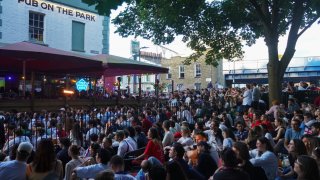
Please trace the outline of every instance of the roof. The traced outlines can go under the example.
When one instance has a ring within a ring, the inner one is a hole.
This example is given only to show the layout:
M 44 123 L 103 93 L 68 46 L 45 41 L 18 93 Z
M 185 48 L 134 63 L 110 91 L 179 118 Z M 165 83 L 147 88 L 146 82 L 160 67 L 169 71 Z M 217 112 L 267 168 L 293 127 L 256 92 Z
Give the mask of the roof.
M 94 58 L 103 62 L 104 67 L 105 71 L 104 72 L 104 76 L 116 76 L 120 75 L 139 74 L 153 74 L 164 73 L 168 73 L 168 69 L 158 66 L 147 63 L 142 62 L 133 60 L 126 58 L 121 57 L 112 55 L 101 54 L 99 55 L 94 56 Z
M 30 43 L 31 42 L 20 42 L 11 44 L 0 47 L 0 71 L 7 71 L 21 73 L 23 66 L 23 62 L 26 62 L 26 68 L 27 72 L 33 71 L 36 72 L 57 73 L 66 74 L 89 74 L 89 72 L 99 72 L 99 70 L 102 75 L 102 62 L 94 59 L 92 57 L 71 52 L 61 50 L 42 45 Z

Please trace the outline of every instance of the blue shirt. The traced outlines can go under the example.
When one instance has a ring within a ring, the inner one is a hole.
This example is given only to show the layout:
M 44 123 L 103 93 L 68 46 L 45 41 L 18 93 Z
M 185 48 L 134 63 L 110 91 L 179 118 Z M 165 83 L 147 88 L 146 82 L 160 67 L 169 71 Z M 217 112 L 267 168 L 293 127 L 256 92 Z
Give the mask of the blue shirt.
M 235 136 L 239 139 L 237 140 L 245 140 L 248 136 L 248 131 L 244 130 L 242 132 L 238 131 L 235 132 Z
M 131 175 L 124 172 L 118 172 L 114 174 L 116 175 L 115 176 L 114 180 L 136 180 L 136 178 Z
M 27 165 L 26 163 L 21 161 L 14 160 L 12 161 L 1 162 L 0 165 L 0 178 L 6 180 L 8 179 L 13 180 L 25 180 L 26 178 L 26 169 Z
M 296 131 L 291 128 L 290 128 L 286 130 L 285 135 L 285 139 L 289 141 L 293 139 L 301 139 L 304 133 L 304 129 L 300 129 L 299 127 L 299 131 Z
M 109 166 L 101 163 L 97 164 L 91 165 L 90 166 L 80 167 L 75 168 L 76 173 L 77 177 L 82 178 L 95 178 L 96 174 L 100 172 L 109 168 Z
M 255 166 L 261 166 L 264 170 L 268 179 L 269 180 L 274 180 L 276 176 L 278 168 L 278 160 L 275 154 L 269 151 L 267 151 L 260 155 L 259 154 L 256 148 L 255 150 L 250 151 L 250 156 L 253 158 L 249 161 Z

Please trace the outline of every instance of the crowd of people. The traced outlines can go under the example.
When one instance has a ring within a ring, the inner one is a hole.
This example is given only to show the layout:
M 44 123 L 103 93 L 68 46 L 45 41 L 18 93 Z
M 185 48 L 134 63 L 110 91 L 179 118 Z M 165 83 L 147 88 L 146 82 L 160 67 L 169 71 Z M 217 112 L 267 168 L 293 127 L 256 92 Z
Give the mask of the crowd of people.
M 38 112 L 0 112 L 0 146 L 2 150 L 0 156 L 0 178 L 7 179 L 96 179 L 139 180 L 212 179 L 216 180 L 227 179 L 310 180 L 318 180 L 320 165 L 320 107 L 311 103 L 299 102 L 293 97 L 283 104 L 276 100 L 271 102 L 271 108 L 262 99 L 265 88 L 253 83 L 242 89 L 238 88 L 190 90 L 172 93 L 167 103 L 156 102 L 140 107 L 117 106 L 84 108 L 64 107 L 55 112 L 49 112 L 45 110 Z

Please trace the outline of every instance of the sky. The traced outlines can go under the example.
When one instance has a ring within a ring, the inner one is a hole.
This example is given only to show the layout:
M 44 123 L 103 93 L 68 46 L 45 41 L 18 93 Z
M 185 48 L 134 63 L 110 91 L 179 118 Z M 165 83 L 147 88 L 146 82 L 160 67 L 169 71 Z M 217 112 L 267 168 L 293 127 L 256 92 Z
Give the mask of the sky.
M 313 26 L 301 35 L 296 46 L 296 51 L 294 57 L 320 56 L 320 24 L 314 24 Z M 134 37 L 123 38 L 114 32 L 116 29 L 114 25 L 110 22 L 110 54 L 119 56 L 129 58 L 131 57 L 130 50 L 130 45 L 132 40 L 134 40 Z M 263 39 L 258 39 L 256 43 L 252 47 L 245 46 L 244 49 L 245 52 L 243 60 L 259 60 L 268 58 L 267 49 Z M 191 54 L 192 50 L 187 47 L 181 40 L 181 37 L 177 37 L 173 43 L 164 46 L 174 51 L 178 52 L 180 56 L 187 56 Z M 141 51 L 159 53 L 163 52 L 163 49 L 154 45 L 151 41 L 139 38 L 136 39 L 140 42 L 140 47 L 149 47 Z M 279 54 L 283 54 L 286 46 L 286 36 L 280 38 L 279 45 Z M 113 11 L 111 15 L 111 19 L 115 17 L 123 8 L 119 8 L 117 11 Z

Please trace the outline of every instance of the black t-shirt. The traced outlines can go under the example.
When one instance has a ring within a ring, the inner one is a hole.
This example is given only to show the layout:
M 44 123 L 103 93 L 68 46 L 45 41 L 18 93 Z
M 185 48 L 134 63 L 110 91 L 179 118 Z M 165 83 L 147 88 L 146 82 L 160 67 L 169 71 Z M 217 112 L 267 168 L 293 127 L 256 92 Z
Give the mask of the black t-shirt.
M 236 168 L 221 168 L 219 171 L 214 174 L 213 179 L 216 180 L 250 180 L 250 178 L 248 174 L 247 173 Z

